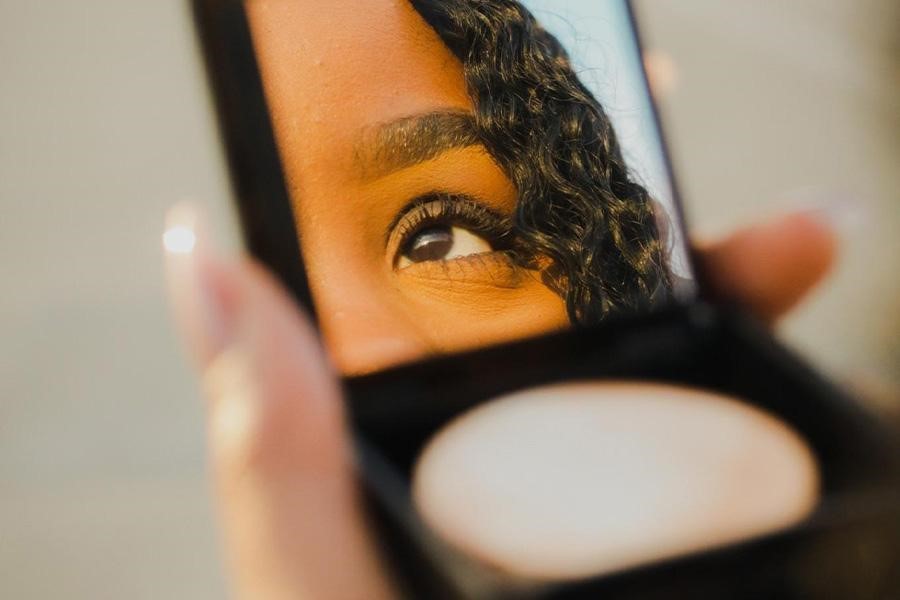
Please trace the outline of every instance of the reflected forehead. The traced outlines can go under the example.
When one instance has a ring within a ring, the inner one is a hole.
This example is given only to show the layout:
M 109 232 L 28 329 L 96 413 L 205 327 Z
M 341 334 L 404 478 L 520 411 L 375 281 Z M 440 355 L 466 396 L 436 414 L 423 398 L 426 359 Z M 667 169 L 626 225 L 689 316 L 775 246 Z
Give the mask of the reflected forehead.
M 434 158 L 446 151 L 481 144 L 472 112 L 456 109 L 433 111 L 405 117 L 363 129 L 360 139 L 354 149 L 354 159 L 362 179 L 372 179 Z
M 331 0 L 313 5 L 312 0 L 253 0 L 248 7 L 251 29 L 275 133 L 290 188 L 310 203 L 321 197 L 329 203 L 338 185 L 359 183 L 361 173 L 395 170 L 414 159 L 436 154 L 425 142 L 436 141 L 435 147 L 456 146 L 472 142 L 458 118 L 443 136 L 424 135 L 448 124 L 447 120 L 426 122 L 422 132 L 416 133 L 410 116 L 443 111 L 472 111 L 462 65 L 408 0 Z M 381 136 L 376 133 L 382 126 L 399 121 L 406 124 L 385 128 Z M 400 147 L 399 151 L 375 152 L 377 148 Z

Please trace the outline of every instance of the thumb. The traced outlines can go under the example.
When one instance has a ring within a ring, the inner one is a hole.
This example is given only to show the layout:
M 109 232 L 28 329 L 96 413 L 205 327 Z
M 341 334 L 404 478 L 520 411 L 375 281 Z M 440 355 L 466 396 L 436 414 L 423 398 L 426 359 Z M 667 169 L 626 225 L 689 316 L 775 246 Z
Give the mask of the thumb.
M 749 308 L 765 321 L 774 322 L 797 304 L 823 279 L 834 263 L 837 251 L 837 239 L 835 231 L 824 218 L 808 211 L 790 214 L 775 220 L 748 227 L 716 242 L 698 244 L 700 264 L 714 291 L 721 298 L 735 301 Z
M 237 598 L 385 598 L 390 596 L 365 520 L 352 470 L 352 451 L 345 428 L 339 386 L 310 326 L 286 293 L 264 269 L 249 261 L 216 259 L 208 249 L 194 211 L 181 205 L 170 212 L 165 236 L 167 276 L 174 314 L 201 374 L 208 402 L 208 424 L 211 459 L 225 537 L 227 555 Z

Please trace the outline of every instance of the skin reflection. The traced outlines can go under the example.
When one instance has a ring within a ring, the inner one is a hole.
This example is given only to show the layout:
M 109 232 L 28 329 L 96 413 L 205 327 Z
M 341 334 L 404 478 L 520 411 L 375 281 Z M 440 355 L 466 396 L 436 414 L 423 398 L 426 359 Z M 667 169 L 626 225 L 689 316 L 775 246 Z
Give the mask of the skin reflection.
M 247 4 L 253 38 L 295 209 L 296 224 L 326 345 L 343 374 L 360 374 L 424 356 L 457 351 L 598 321 L 611 312 L 642 310 L 667 297 L 671 283 L 649 194 L 630 177 L 605 112 L 580 82 L 557 41 L 541 29 L 518 3 L 508 0 L 475 3 L 458 0 L 334 0 L 326 9 L 311 0 L 251 0 Z
M 724 544 L 786 527 L 809 515 L 818 497 L 818 472 L 811 450 L 795 432 L 768 414 L 733 399 L 699 390 L 650 383 L 571 383 L 529 390 L 487 403 L 458 418 L 434 437 L 415 466 L 414 502 L 426 521 L 454 546 L 507 573 L 533 579 L 554 580 L 584 577 Z
M 538 276 L 515 265 L 503 250 L 517 193 L 509 179 L 471 133 L 471 105 L 458 61 L 407 2 L 362 1 L 330 3 L 327 11 L 317 1 L 259 1 L 248 2 L 251 24 L 291 192 L 297 200 L 295 211 L 311 287 L 327 347 L 340 370 L 346 374 L 362 373 L 426 355 L 474 347 L 564 327 L 568 322 L 562 299 L 542 284 Z

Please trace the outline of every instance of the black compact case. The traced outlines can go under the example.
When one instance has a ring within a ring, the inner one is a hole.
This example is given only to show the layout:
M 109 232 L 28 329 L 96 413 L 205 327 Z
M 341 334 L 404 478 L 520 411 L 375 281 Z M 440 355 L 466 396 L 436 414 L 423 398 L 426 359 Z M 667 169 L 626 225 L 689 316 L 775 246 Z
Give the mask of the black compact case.
M 702 285 L 698 296 L 645 315 L 613 318 L 596 329 L 571 331 L 412 364 L 345 381 L 349 410 L 358 441 L 360 470 L 375 527 L 400 587 L 411 598 L 631 598 L 845 598 L 876 599 L 900 598 L 900 435 L 823 379 L 773 339 L 768 329 L 740 310 L 704 298 Z M 595 578 L 559 584 L 530 585 L 504 577 L 448 548 L 418 519 L 410 498 L 411 469 L 427 440 L 453 418 L 499 395 L 555 382 L 604 379 L 675 383 L 721 392 L 768 411 L 792 426 L 812 447 L 820 468 L 821 500 L 813 515 L 792 528 L 736 544 Z M 277 274 L 302 306 L 313 312 L 297 241 L 293 217 L 241 0 L 190 0 L 216 103 L 248 251 Z
M 740 312 L 698 302 L 646 316 L 619 319 L 593 330 L 564 333 L 417 364 L 346 381 L 352 417 L 361 442 L 362 473 L 373 506 L 377 509 L 384 546 L 416 598 L 831 598 L 900 598 L 900 460 L 896 432 L 877 420 L 774 341 L 765 327 Z M 556 382 L 606 379 L 674 383 L 721 392 L 762 408 L 789 423 L 811 445 L 821 470 L 821 501 L 814 513 L 794 528 L 737 544 L 611 575 L 571 583 L 531 586 L 500 577 L 448 549 L 419 522 L 409 498 L 412 467 L 428 439 L 451 419 L 481 403 L 510 392 Z

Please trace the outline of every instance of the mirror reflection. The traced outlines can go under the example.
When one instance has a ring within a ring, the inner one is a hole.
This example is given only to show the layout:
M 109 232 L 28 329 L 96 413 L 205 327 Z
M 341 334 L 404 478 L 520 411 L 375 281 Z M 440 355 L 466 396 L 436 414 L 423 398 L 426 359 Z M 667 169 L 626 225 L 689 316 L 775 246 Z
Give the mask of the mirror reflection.
M 326 4 L 304 0 L 249 0 L 245 6 L 293 207 L 302 254 L 326 345 L 343 374 L 361 374 L 430 355 L 453 352 L 576 326 L 592 325 L 618 313 L 652 310 L 691 290 L 682 236 L 632 29 L 624 2 L 472 0 L 335 0 Z

